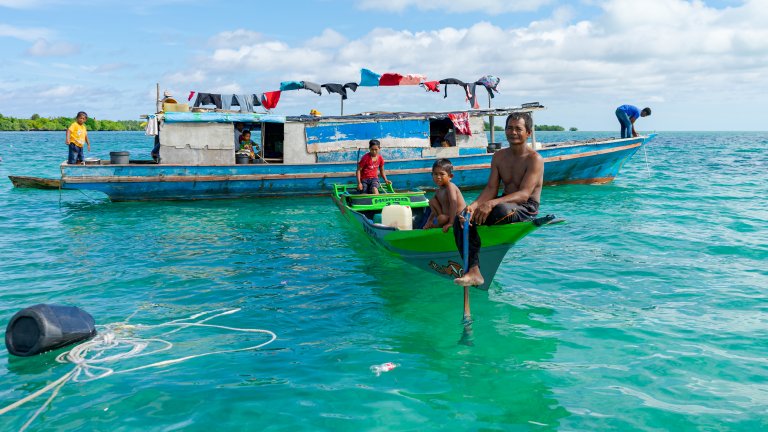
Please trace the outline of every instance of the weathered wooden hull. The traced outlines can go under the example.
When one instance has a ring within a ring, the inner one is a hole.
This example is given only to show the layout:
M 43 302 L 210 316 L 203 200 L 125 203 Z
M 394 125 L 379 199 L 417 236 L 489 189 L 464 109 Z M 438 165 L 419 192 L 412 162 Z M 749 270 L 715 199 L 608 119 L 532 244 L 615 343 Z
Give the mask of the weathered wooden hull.
M 353 180 L 356 167 L 354 162 L 336 162 L 307 164 L 263 164 L 212 166 L 134 164 L 126 165 L 62 165 L 62 188 L 92 190 L 105 193 L 113 201 L 181 200 L 318 195 L 327 193 L 333 183 L 346 183 Z M 653 136 L 632 138 L 583 143 L 565 143 L 542 148 L 538 151 L 544 157 L 545 165 L 544 182 L 549 185 L 575 183 L 606 183 L 617 176 L 623 164 Z M 396 184 L 409 189 L 433 187 L 431 169 L 434 157 L 408 160 L 391 160 L 386 163 L 387 177 Z M 452 156 L 455 176 L 454 182 L 463 189 L 482 188 L 487 182 L 492 154 Z
M 27 176 L 8 176 L 14 186 L 18 188 L 54 189 L 58 189 L 61 188 L 61 180 L 57 179 L 37 177 Z

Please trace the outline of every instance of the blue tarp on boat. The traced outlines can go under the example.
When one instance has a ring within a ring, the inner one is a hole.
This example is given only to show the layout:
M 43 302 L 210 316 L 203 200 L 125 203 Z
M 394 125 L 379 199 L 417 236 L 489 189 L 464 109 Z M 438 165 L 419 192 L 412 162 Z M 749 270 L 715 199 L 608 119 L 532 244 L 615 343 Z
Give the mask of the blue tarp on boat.
M 276 123 L 285 123 L 285 116 L 281 116 L 269 114 L 251 113 L 235 113 L 213 112 L 165 112 L 164 117 L 165 123 L 198 122 L 223 123 L 241 122 L 246 123 L 261 122 Z

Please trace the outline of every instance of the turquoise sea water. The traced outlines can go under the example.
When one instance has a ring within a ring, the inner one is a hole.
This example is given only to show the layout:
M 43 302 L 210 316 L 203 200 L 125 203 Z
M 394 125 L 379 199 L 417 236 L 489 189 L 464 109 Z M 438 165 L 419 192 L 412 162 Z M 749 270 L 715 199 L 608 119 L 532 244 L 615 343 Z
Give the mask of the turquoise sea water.
M 89 382 L 68 382 L 30 425 L 29 430 L 352 430 L 544 430 L 579 431 L 604 430 L 765 430 L 768 423 L 768 133 L 661 132 L 646 150 L 634 155 L 613 184 L 545 187 L 541 212 L 562 215 L 569 223 L 540 230 L 521 241 L 507 256 L 489 292 L 472 291 L 473 333 L 462 336 L 462 292 L 449 281 L 411 270 L 346 230 L 329 198 L 240 200 L 200 202 L 112 203 L 97 193 L 13 189 L 8 174 L 56 176 L 66 153 L 62 133 L 0 133 L 0 328 L 20 309 L 40 302 L 76 305 L 93 315 L 97 323 L 161 324 L 208 311 L 241 308 L 206 323 L 274 331 L 278 339 L 261 349 L 197 357 L 180 363 L 115 374 Z M 114 363 L 115 371 L 208 352 L 244 348 L 268 341 L 267 335 L 191 326 L 179 331 L 134 328 L 128 335 L 144 338 L 160 337 L 174 345 L 170 351 Z M 55 363 L 58 351 L 29 358 L 13 358 L 0 347 L 0 409 L 34 393 L 74 369 L 72 365 Z M 152 141 L 140 133 L 91 133 L 94 151 L 86 156 L 108 158 L 109 151 L 130 150 L 133 156 L 147 156 Z M 19 430 L 51 394 L 47 393 L 0 416 L 0 430 Z M 581 133 L 537 133 L 542 141 L 614 134 Z M 368 368 L 386 361 L 399 367 L 378 377 Z

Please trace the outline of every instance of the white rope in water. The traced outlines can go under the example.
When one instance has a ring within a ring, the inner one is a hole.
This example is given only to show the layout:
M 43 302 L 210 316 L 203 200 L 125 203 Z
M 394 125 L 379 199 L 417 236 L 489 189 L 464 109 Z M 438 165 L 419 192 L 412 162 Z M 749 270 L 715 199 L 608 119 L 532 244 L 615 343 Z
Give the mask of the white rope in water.
M 179 363 L 196 358 L 220 354 L 254 350 L 265 346 L 277 339 L 276 334 L 268 330 L 232 327 L 205 323 L 216 318 L 238 312 L 238 309 L 216 310 L 198 313 L 192 316 L 155 325 L 133 325 L 118 323 L 102 326 L 98 334 L 90 340 L 80 344 L 56 357 L 58 363 L 74 363 L 74 369 L 41 389 L 0 410 L 0 416 L 52 390 L 52 394 L 22 427 L 19 431 L 24 431 L 53 400 L 64 385 L 68 382 L 86 382 L 104 378 L 113 374 L 126 373 L 156 367 L 161 367 Z M 173 349 L 173 343 L 157 338 L 144 339 L 135 337 L 120 337 L 119 333 L 153 329 L 164 327 L 177 327 L 161 335 L 168 335 L 190 327 L 214 328 L 245 333 L 262 333 L 271 337 L 268 341 L 255 345 L 242 348 L 212 351 L 152 363 L 145 365 L 117 371 L 107 365 L 123 360 L 155 354 Z M 117 354 L 106 355 L 107 351 L 120 350 Z M 200 318 L 207 315 L 211 316 L 192 322 L 188 321 Z M 151 345 L 155 345 L 157 348 L 146 350 Z

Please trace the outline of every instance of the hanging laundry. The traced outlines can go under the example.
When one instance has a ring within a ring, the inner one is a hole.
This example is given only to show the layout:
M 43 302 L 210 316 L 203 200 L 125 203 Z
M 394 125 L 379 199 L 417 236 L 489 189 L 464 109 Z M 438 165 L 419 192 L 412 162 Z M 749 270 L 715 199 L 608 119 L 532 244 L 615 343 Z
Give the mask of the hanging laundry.
M 448 79 L 443 79 L 439 81 L 440 84 L 444 84 L 445 86 L 445 91 L 444 98 L 447 98 L 447 88 L 448 88 L 447 84 L 452 84 L 459 85 L 466 88 L 466 84 L 462 81 L 454 78 L 446 78 Z
M 269 92 L 262 93 L 261 103 L 264 108 L 270 110 L 276 107 L 279 101 L 281 95 L 281 91 L 273 91 Z
M 464 135 L 472 135 L 472 134 L 469 122 L 469 115 L 466 111 L 461 113 L 449 113 L 449 117 L 453 124 L 455 130 L 457 134 Z
M 360 86 L 378 86 L 381 76 L 380 74 L 377 74 L 367 69 L 362 68 L 361 71 L 361 75 Z
M 419 74 L 406 74 L 401 78 L 399 85 L 418 85 L 422 82 L 426 81 L 426 76 Z
M 220 94 L 204 93 L 198 93 L 193 107 L 198 107 L 206 105 L 213 105 L 220 109 L 222 108 L 222 99 Z
M 157 136 L 158 134 L 158 121 L 156 115 L 148 115 L 147 120 L 147 124 L 145 130 L 145 134 L 149 136 Z
M 342 96 L 342 100 L 346 100 L 347 99 L 347 95 L 346 91 L 345 86 L 337 83 L 326 83 L 328 84 L 323 84 L 321 87 L 325 88 L 329 95 L 331 93 L 336 93 L 341 95 Z
M 439 86 L 439 82 L 437 81 L 427 81 L 420 83 L 420 86 L 424 87 L 426 91 L 438 92 L 440 91 Z
M 236 104 L 235 96 L 234 94 L 230 94 L 228 95 L 222 95 L 222 109 L 227 111 L 231 110 L 232 103 Z
M 351 89 L 355 93 L 358 87 L 358 84 L 353 82 L 350 82 L 343 85 L 345 86 L 343 86 L 346 90 L 347 88 Z
M 235 94 L 231 105 L 237 105 L 240 109 L 240 113 L 246 113 L 253 112 L 253 105 L 251 102 L 252 98 L 248 95 L 239 95 Z
M 302 82 L 296 81 L 284 81 L 280 83 L 280 91 L 295 90 L 304 88 L 304 86 Z
M 400 85 L 400 81 L 401 81 L 403 77 L 401 74 L 393 73 L 386 73 L 380 76 L 379 82 L 379 86 L 395 86 Z
M 497 87 L 500 81 L 499 78 L 492 75 L 486 75 L 477 80 L 475 84 L 480 84 L 484 86 L 488 92 L 490 97 L 494 98 L 493 92 L 498 92 Z
M 260 106 L 262 105 L 260 99 L 259 95 L 255 94 L 252 94 L 247 97 L 250 99 L 250 100 L 253 107 Z
M 321 87 L 319 84 L 311 82 L 304 81 L 300 81 L 304 89 L 309 90 L 317 94 L 317 95 L 321 95 Z
M 471 107 L 475 109 L 479 109 L 479 103 L 477 99 L 477 95 L 475 90 L 477 83 L 472 83 L 470 84 L 466 84 L 467 99 L 469 102 Z
M 188 98 L 188 101 L 191 101 L 192 97 L 194 96 L 196 92 L 194 91 L 190 91 Z

